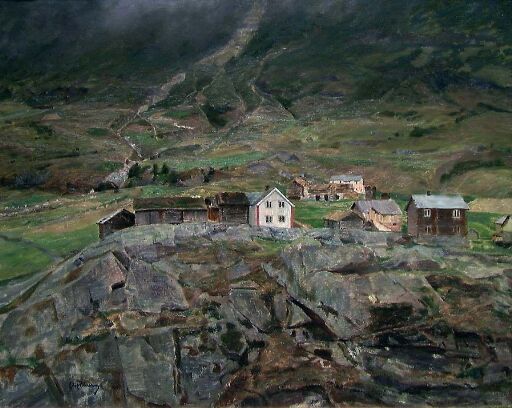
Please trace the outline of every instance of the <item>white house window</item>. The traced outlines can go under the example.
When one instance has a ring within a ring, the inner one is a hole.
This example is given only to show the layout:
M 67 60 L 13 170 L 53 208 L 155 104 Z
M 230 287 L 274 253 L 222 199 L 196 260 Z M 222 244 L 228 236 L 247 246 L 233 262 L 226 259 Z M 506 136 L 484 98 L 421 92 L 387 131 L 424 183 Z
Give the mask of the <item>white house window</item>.
M 285 206 L 285 202 L 283 201 L 279 201 L 279 208 L 284 208 Z
M 279 216 L 279 221 L 280 223 L 284 223 L 286 220 L 285 216 Z
M 266 223 L 272 223 L 273 219 L 273 217 L 271 216 L 266 216 Z
M 431 216 L 431 209 L 424 209 L 424 218 L 430 218 Z
M 272 202 L 270 201 L 266 201 L 266 208 L 271 208 L 272 206 Z
M 426 226 L 425 229 L 425 233 L 431 235 L 432 233 L 432 226 Z
M 461 213 L 459 209 L 455 209 L 454 211 L 453 209 L 453 218 L 459 218 L 461 217 Z

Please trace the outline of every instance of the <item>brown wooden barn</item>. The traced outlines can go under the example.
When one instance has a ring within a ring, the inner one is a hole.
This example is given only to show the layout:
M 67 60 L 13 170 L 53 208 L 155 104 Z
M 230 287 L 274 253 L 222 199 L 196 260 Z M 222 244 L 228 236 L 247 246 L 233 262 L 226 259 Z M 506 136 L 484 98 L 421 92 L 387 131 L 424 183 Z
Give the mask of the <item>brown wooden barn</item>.
M 437 195 L 432 195 L 428 193 L 425 195 L 412 195 L 406 207 L 408 219 L 408 233 L 413 236 L 438 236 L 442 235 L 451 236 L 466 236 L 468 231 L 467 224 L 467 213 L 469 206 L 460 195 L 455 196 Z
M 309 185 L 308 181 L 301 177 L 296 177 L 292 182 L 290 186 L 287 190 L 287 194 L 289 199 L 296 199 L 298 200 L 306 198 L 309 196 L 309 190 L 308 192 Z
M 225 192 L 216 194 L 214 198 L 207 201 L 208 205 L 208 221 L 220 222 L 228 224 L 245 224 L 249 223 L 249 201 L 245 193 L 239 192 Z
M 324 222 L 324 227 L 328 228 L 339 229 L 360 229 L 364 228 L 365 224 L 365 220 L 359 215 L 352 211 L 336 211 L 329 214 L 323 218 Z
M 108 236 L 117 231 L 131 227 L 135 225 L 135 214 L 125 209 L 120 209 L 114 213 L 107 216 L 98 221 L 97 223 L 99 230 L 99 238 L 103 239 Z
M 157 198 L 143 198 L 134 200 L 135 218 L 136 225 L 167 224 L 178 224 L 190 222 L 205 222 L 208 220 L 207 213 L 207 205 L 204 199 L 199 197 L 161 197 Z

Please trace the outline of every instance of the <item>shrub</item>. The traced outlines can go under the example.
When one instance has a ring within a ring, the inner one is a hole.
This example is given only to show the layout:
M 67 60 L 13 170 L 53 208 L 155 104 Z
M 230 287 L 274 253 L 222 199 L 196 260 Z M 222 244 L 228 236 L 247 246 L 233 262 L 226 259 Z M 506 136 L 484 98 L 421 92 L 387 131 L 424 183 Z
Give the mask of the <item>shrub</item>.
M 435 127 L 423 128 L 415 126 L 411 132 L 409 133 L 410 137 L 422 137 L 429 134 L 433 133 L 436 129 Z
M 15 188 L 28 188 L 35 187 L 39 186 L 43 184 L 48 180 L 49 176 L 49 172 L 45 171 L 32 170 L 23 173 L 15 177 Z
M 157 163 L 154 163 L 153 166 L 153 171 L 152 169 L 153 176 L 153 180 L 156 180 L 157 176 L 158 178 L 159 171 L 159 167 Z
M 130 178 L 140 178 L 143 172 L 143 170 L 139 164 L 137 163 L 131 167 L 129 171 L 128 176 Z

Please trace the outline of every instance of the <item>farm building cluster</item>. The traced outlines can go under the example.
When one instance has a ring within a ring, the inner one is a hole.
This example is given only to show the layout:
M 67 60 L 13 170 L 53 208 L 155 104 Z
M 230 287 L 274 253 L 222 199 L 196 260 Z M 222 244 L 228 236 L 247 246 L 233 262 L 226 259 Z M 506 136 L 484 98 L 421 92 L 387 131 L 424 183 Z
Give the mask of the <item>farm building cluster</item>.
M 356 199 L 362 196 L 369 197 L 373 190 L 371 187 L 365 187 L 363 177 L 359 175 L 340 175 L 331 177 L 328 183 L 313 183 L 302 177 L 298 177 L 293 180 L 292 184 L 288 190 L 288 196 L 292 199 L 298 200 L 307 199 L 313 199 L 317 201 L 334 201 L 346 199 Z
M 404 232 L 404 213 L 398 204 L 386 194 L 381 194 L 380 199 L 376 199 L 376 188 L 364 185 L 363 176 L 355 175 L 332 176 L 327 184 L 314 184 L 301 177 L 295 178 L 288 190 L 288 196 L 276 188 L 267 188 L 262 192 L 222 192 L 210 197 L 175 197 L 141 198 L 135 199 L 133 205 L 134 213 L 124 209 L 120 210 L 98 222 L 101 240 L 116 231 L 134 226 L 158 224 L 176 224 L 198 222 L 208 222 L 234 225 L 245 224 L 256 227 L 291 228 L 301 226 L 295 220 L 295 205 L 291 200 L 331 201 L 351 199 L 355 200 L 348 211 L 334 211 L 323 218 L 324 227 L 343 230 L 350 229 L 361 229 L 384 232 Z M 450 236 L 466 237 L 468 233 L 467 212 L 470 208 L 461 195 L 434 195 L 429 192 L 425 194 L 416 194 L 411 196 L 405 208 L 407 223 L 406 233 L 411 237 Z M 512 216 L 504 216 L 496 221 L 496 232 L 493 239 L 496 244 L 510 244 L 512 240 Z
M 229 224 L 248 224 L 252 226 L 262 226 L 276 228 L 291 228 L 295 225 L 294 216 L 295 205 L 277 188 L 269 188 L 262 192 L 253 192 L 249 193 L 237 192 L 223 192 L 207 198 L 197 197 L 173 197 L 143 198 L 135 199 L 133 205 L 135 213 L 130 216 L 126 215 L 130 212 L 125 209 L 118 211 L 110 216 L 106 217 L 98 222 L 100 239 L 116 231 L 133 226 L 160 224 L 177 224 L 195 222 L 209 222 Z

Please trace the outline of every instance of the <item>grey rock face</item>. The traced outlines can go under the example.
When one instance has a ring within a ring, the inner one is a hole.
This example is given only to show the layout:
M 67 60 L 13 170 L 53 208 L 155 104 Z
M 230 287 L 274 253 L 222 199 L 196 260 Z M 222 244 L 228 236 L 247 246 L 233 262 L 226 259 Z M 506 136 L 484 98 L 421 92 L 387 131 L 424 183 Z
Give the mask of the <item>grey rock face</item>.
M 328 405 L 469 405 L 510 403 L 510 373 L 512 369 L 512 347 L 510 318 L 512 281 L 507 259 L 452 252 L 453 248 L 403 244 L 400 236 L 362 231 L 304 230 L 278 230 L 202 223 L 173 226 L 146 226 L 124 230 L 86 249 L 50 273 L 5 288 L 4 313 L 0 320 L 0 406 L 179 406 Z M 20 288 L 22 295 L 13 295 L 13 287 Z
M 235 311 L 240 314 L 242 319 L 249 321 L 256 329 L 262 332 L 266 332 L 270 325 L 272 316 L 270 311 L 265 303 L 261 298 L 260 292 L 251 288 L 234 288 L 230 290 L 229 297 Z
M 384 272 L 364 273 L 376 267 L 376 255 L 368 248 L 348 245 L 332 248 L 320 248 L 299 244 L 284 251 L 281 256 L 287 270 L 277 270 L 267 265 L 266 272 L 284 286 L 296 302 L 319 317 L 338 338 L 347 339 L 364 334 L 373 327 L 377 328 L 386 324 L 386 315 L 402 314 L 401 318 L 413 320 L 421 317 L 425 307 L 421 301 L 421 292 L 432 293 L 434 299 L 438 298 L 425 278 L 401 273 Z
M 119 338 L 119 354 L 121 358 L 122 371 L 124 375 L 128 392 L 138 398 L 152 404 L 161 405 L 176 405 L 178 400 L 177 369 L 175 363 L 175 350 L 172 330 L 165 330 L 143 337 Z
M 159 313 L 162 309 L 179 310 L 186 310 L 188 307 L 188 303 L 184 295 L 183 290 L 179 283 L 172 277 L 156 271 L 151 265 L 141 261 L 135 261 L 128 272 L 126 288 L 128 307 L 133 310 L 138 310 L 150 313 Z

